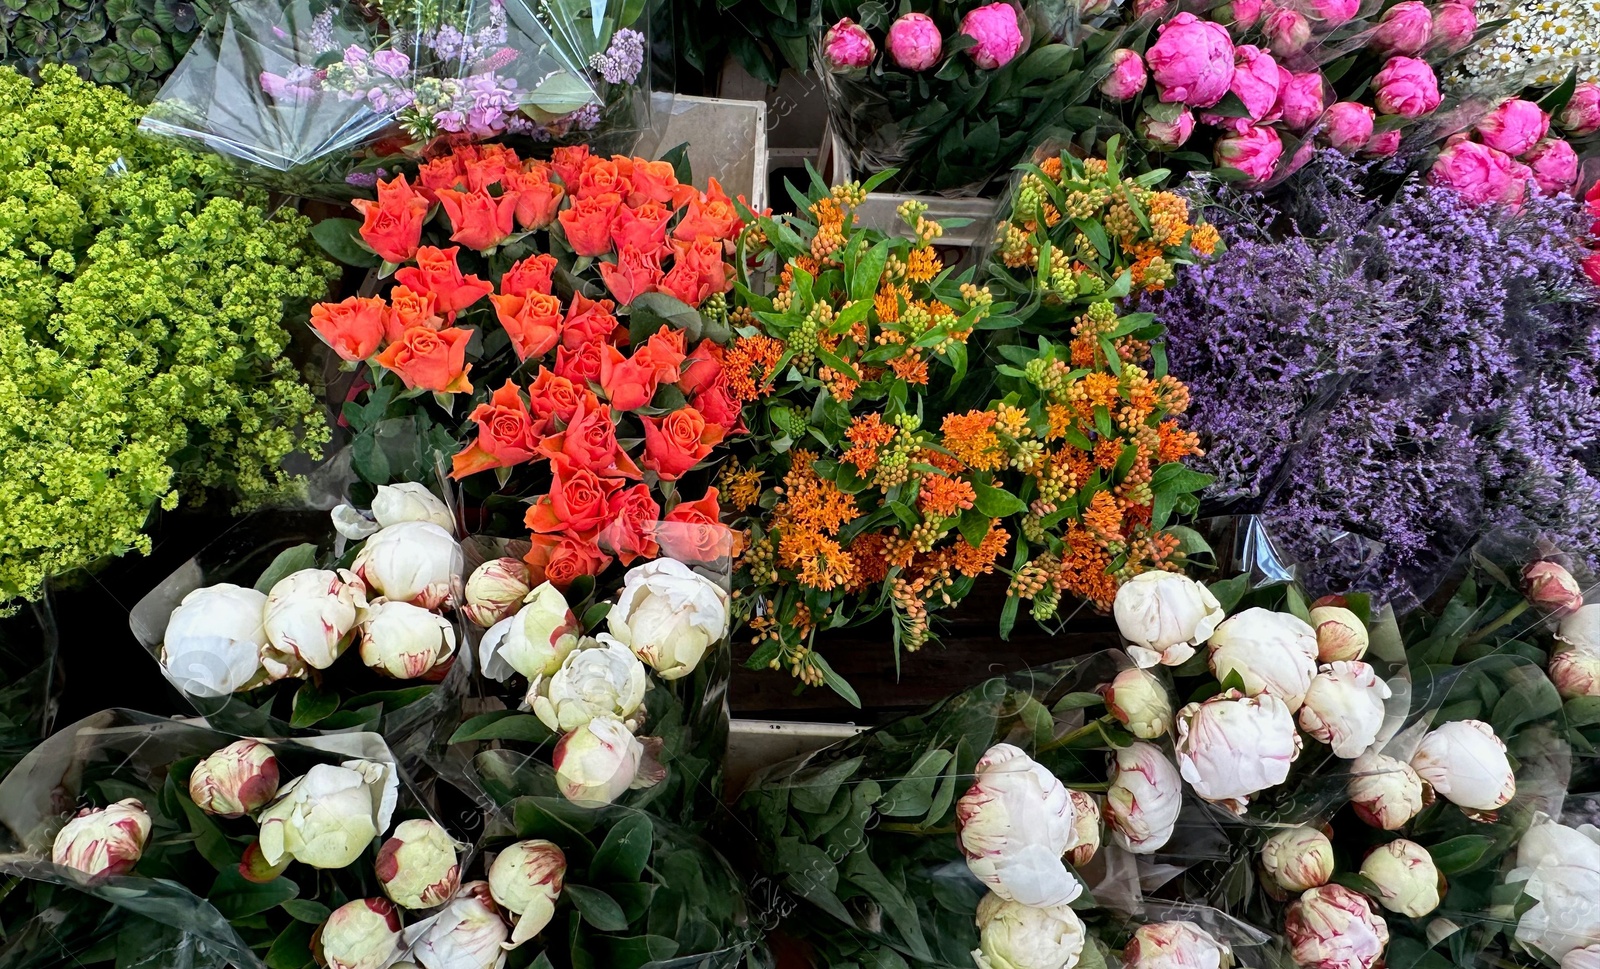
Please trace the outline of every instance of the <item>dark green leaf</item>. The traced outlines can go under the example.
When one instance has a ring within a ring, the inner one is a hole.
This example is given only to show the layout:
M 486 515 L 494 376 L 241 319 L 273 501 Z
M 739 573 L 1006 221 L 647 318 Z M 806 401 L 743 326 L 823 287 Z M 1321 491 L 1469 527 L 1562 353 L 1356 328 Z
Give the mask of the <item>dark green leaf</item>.
M 602 884 L 613 882 L 638 882 L 649 858 L 653 842 L 653 828 L 648 815 L 638 814 L 628 816 L 614 826 L 603 841 L 590 868 L 590 880 Z
M 282 876 L 260 885 L 244 878 L 236 867 L 220 871 L 207 897 L 223 916 L 230 920 L 241 919 L 269 910 L 297 897 L 299 889 L 296 883 Z
M 300 899 L 296 898 L 283 903 L 282 908 L 293 918 L 301 922 L 316 925 L 322 924 L 331 914 L 329 907 L 321 903 L 307 899 Z
M 291 726 L 297 729 L 301 729 L 313 726 L 333 714 L 339 708 L 339 698 L 335 692 L 321 690 L 315 682 L 307 681 L 300 686 L 294 695 L 291 717 Z
M 294 921 L 287 926 L 273 942 L 266 955 L 264 960 L 269 969 L 301 969 L 312 964 L 311 940 L 318 927 L 303 921 Z
M 600 890 L 588 886 L 568 884 L 563 889 L 564 896 L 571 900 L 586 922 L 603 932 L 622 932 L 628 928 L 628 923 L 619 904 L 611 896 Z
M 312 228 L 312 235 L 327 253 L 341 263 L 362 268 L 378 267 L 382 261 L 381 257 L 367 249 L 359 240 L 360 221 L 344 218 L 329 218 L 316 223 Z
M 975 507 L 982 514 L 990 518 L 1004 518 L 1021 513 L 1027 509 L 1027 504 L 1018 497 L 1003 489 L 976 480 L 972 482 L 975 494 Z
M 449 739 L 451 744 L 493 740 L 512 740 L 533 743 L 542 743 L 555 739 L 555 734 L 535 716 L 512 710 L 504 710 L 482 714 L 463 723 Z
M 310 543 L 303 543 L 291 547 L 279 553 L 261 574 L 253 588 L 264 594 L 269 593 L 274 585 L 291 574 L 306 569 L 313 569 L 317 567 L 317 546 Z
M 1494 843 L 1493 839 L 1480 835 L 1462 835 L 1427 848 L 1440 872 L 1447 876 L 1456 875 L 1469 870 L 1480 862 L 1488 850 Z

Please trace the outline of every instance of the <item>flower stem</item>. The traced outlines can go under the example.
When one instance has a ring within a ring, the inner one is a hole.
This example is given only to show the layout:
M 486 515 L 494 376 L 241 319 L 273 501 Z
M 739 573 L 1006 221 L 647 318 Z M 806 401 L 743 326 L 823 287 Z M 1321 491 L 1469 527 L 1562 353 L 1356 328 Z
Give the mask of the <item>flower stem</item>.
M 1510 608 L 1498 618 L 1464 640 L 1462 644 L 1464 646 L 1475 644 L 1506 625 L 1526 611 L 1530 603 L 1525 599 L 1516 605 Z

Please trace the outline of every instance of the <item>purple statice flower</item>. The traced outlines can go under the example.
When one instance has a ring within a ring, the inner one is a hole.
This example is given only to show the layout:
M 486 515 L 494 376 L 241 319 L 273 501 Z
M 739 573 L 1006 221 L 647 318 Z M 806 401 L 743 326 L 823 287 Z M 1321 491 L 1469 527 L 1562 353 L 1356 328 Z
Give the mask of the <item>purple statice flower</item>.
M 318 54 L 326 53 L 336 49 L 337 44 L 333 37 L 333 23 L 334 11 L 330 7 L 318 14 L 313 20 L 308 35 L 308 39 L 314 52 Z
M 593 56 L 590 61 L 590 67 L 596 70 L 607 83 L 616 84 L 632 83 L 638 76 L 643 66 L 645 54 L 645 36 L 638 31 L 626 28 L 615 32 L 606 50 Z
M 353 172 L 346 175 L 345 179 L 346 183 L 355 187 L 368 188 L 374 187 L 379 179 L 385 175 L 381 169 L 375 172 Z

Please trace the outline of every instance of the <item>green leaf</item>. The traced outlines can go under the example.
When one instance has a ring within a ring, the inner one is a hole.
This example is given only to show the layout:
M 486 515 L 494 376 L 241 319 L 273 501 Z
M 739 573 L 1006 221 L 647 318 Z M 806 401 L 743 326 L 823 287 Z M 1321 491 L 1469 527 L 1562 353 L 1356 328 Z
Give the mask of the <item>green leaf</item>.
M 1065 44 L 1049 44 L 1033 50 L 1021 63 L 1017 69 L 1017 77 L 1025 83 L 1043 79 L 1049 81 L 1065 76 L 1076 56 L 1075 48 Z
M 282 875 L 268 882 L 259 884 L 246 880 L 236 867 L 221 870 L 206 897 L 223 916 L 231 921 L 255 915 L 278 906 L 298 896 L 298 885 Z
M 532 109 L 536 117 L 540 114 L 552 116 L 541 120 L 552 120 L 556 117 L 572 113 L 595 101 L 596 95 L 587 83 L 568 71 L 559 71 L 547 77 L 535 87 L 524 103 Z
M 489 712 L 472 718 L 460 725 L 448 742 L 452 744 L 496 740 L 511 740 L 532 743 L 544 743 L 555 739 L 555 734 L 535 716 L 511 710 Z
M 600 883 L 619 882 L 638 882 L 647 863 L 653 844 L 653 826 L 647 814 L 629 815 L 610 830 L 597 852 L 589 874 L 590 879 Z
M 192 801 L 184 789 L 176 792 L 176 799 L 184 814 L 195 837 L 195 847 L 202 857 L 219 871 L 237 867 L 242 859 L 242 853 L 227 837 L 214 821 Z
M 863 758 L 855 757 L 831 765 L 801 783 L 795 783 L 789 788 L 792 809 L 820 815 L 828 810 L 840 785 L 850 778 L 861 765 Z
M 1103 703 L 1103 697 L 1098 693 L 1087 691 L 1070 692 L 1059 699 L 1051 708 L 1053 713 L 1059 714 L 1079 709 L 1083 709 Z
M 977 548 L 990 530 L 990 518 L 975 508 L 970 508 L 962 511 L 958 521 L 958 528 L 963 538 L 970 547 Z
M 832 669 L 820 652 L 812 652 L 811 658 L 814 665 L 823 675 L 824 684 L 835 691 L 842 699 L 859 709 L 861 705 L 859 696 L 846 680 Z
M 862 255 L 856 265 L 849 281 L 851 300 L 871 300 L 876 293 L 889 253 L 889 240 L 881 240 Z
M 1514 676 L 1520 676 L 1519 681 L 1509 686 L 1494 707 L 1490 721 L 1497 736 L 1507 738 L 1522 724 L 1550 717 L 1562 708 L 1562 700 L 1554 686 L 1541 670 L 1529 667 L 1515 671 Z
M 953 755 L 951 751 L 939 747 L 927 751 L 918 759 L 905 776 L 891 787 L 880 803 L 879 810 L 884 816 L 901 817 L 927 814 L 931 806 L 934 787 Z
M 1576 727 L 1590 726 L 1600 722 L 1600 697 L 1583 696 L 1568 701 L 1565 705 L 1565 713 L 1569 726 Z
M 264 594 L 270 593 L 273 586 L 286 577 L 296 572 L 317 567 L 317 546 L 311 543 L 303 543 L 291 547 L 278 554 L 262 573 L 255 584 L 255 590 Z
M 992 519 L 1003 518 L 1022 513 L 1028 507 L 1026 503 L 1008 491 L 979 481 L 973 480 L 975 496 L 974 506 L 982 514 Z
M 276 938 L 267 952 L 264 960 L 269 969 L 300 969 L 313 964 L 311 948 L 312 936 L 317 930 L 317 926 L 303 921 L 293 921 Z
M 1469 870 L 1480 862 L 1494 842 L 1491 838 L 1480 835 L 1463 835 L 1427 848 L 1440 872 L 1448 876 L 1456 875 Z
M 1297 586 L 1290 584 L 1286 590 L 1286 611 L 1300 619 L 1309 626 L 1311 622 L 1309 607 Z
M 1249 589 L 1249 575 L 1241 575 L 1228 579 L 1207 583 L 1206 587 L 1218 601 L 1220 606 L 1225 613 L 1231 613 Z
M 322 691 L 314 682 L 308 681 L 300 686 L 294 695 L 291 717 L 291 726 L 300 729 L 311 727 L 333 714 L 339 707 L 339 698 L 334 691 Z
M 359 240 L 360 221 L 344 218 L 329 218 L 312 225 L 312 235 L 327 253 L 341 263 L 362 268 L 378 267 L 382 259 L 363 245 Z
M 703 320 L 698 311 L 667 293 L 653 292 L 639 295 L 629 305 L 629 336 L 634 343 L 642 343 L 666 324 L 670 330 L 683 330 L 691 342 L 700 340 L 703 328 Z
M 290 916 L 298 921 L 314 925 L 319 925 L 326 921 L 331 913 L 330 908 L 322 903 L 307 899 L 296 898 L 285 902 L 281 906 Z
M 569 884 L 562 889 L 565 897 L 571 900 L 585 921 L 601 932 L 623 932 L 629 927 L 619 903 L 605 892 L 588 886 Z

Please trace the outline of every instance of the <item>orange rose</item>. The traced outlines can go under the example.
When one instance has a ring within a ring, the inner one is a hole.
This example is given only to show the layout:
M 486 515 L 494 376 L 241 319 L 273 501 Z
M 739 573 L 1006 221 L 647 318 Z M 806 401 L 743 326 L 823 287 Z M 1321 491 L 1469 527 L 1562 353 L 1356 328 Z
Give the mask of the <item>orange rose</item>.
M 531 582 L 538 584 L 548 581 L 559 591 L 565 592 L 577 578 L 587 575 L 597 575 L 607 568 L 613 560 L 592 542 L 566 536 L 534 534 L 531 539 L 532 547 L 523 558 L 530 568 Z
M 497 199 L 484 188 L 468 193 L 446 189 L 438 193 L 452 226 L 451 240 L 481 252 L 496 247 L 510 235 L 513 229 L 518 197 L 516 192 L 508 192 Z
M 600 380 L 607 352 L 616 350 L 612 346 L 598 342 L 589 342 L 571 351 L 565 345 L 557 348 L 554 370 L 556 374 L 568 379 L 577 385 L 583 386 Z
M 674 239 L 673 245 L 676 255 L 672 271 L 668 273 L 661 284 L 663 289 L 691 306 L 697 306 L 713 293 L 724 291 L 731 284 L 727 266 L 722 259 L 722 243 L 707 236 L 702 236 L 691 242 Z
M 433 293 L 420 294 L 401 284 L 391 291 L 389 297 L 391 310 L 387 327 L 386 338 L 391 342 L 401 338 L 405 330 L 418 326 L 436 330 L 442 328 L 445 322 L 437 311 L 437 298 Z
M 673 214 L 671 209 L 659 202 L 648 200 L 638 207 L 619 206 L 612 220 L 610 228 L 613 246 L 619 252 L 630 244 L 637 246 L 641 251 L 654 252 L 664 247 L 666 243 L 666 224 Z
M 547 227 L 555 218 L 565 193 L 561 185 L 550 181 L 550 169 L 544 162 L 529 161 L 524 169 L 508 170 L 502 180 L 507 193 L 517 193 L 516 220 L 524 229 L 541 229 Z
M 501 293 L 507 295 L 525 296 L 532 292 L 551 294 L 553 290 L 553 275 L 557 265 L 555 257 L 549 254 L 538 254 L 524 259 L 512 265 L 501 278 L 499 286 Z
M 515 383 L 508 381 L 493 393 L 489 402 L 479 405 L 471 415 L 471 420 L 478 425 L 478 437 L 461 452 L 454 455 L 451 477 L 457 479 L 491 468 L 513 466 L 536 458 L 537 441 L 533 419 Z
M 632 191 L 628 179 L 615 160 L 609 160 L 596 157 L 586 159 L 580 173 L 577 187 L 572 194 L 578 200 L 594 197 L 605 194 L 617 194 L 619 198 L 627 196 Z
M 407 388 L 453 393 L 471 393 L 472 387 L 466 376 L 471 368 L 465 364 L 465 353 L 471 334 L 469 330 L 452 327 L 436 331 L 423 327 L 414 327 L 403 334 L 400 340 L 389 345 L 377 358 L 380 364 L 399 376 Z
M 721 240 L 734 240 L 743 225 L 736 208 L 715 178 L 710 178 L 707 192 L 690 202 L 686 216 L 675 228 L 673 233 L 674 239 L 693 240 L 700 236 L 706 236 Z
M 541 452 L 554 460 L 559 456 L 572 466 L 589 470 L 603 476 L 640 478 L 641 473 L 630 457 L 618 447 L 612 409 L 591 396 L 582 399 L 563 432 L 544 437 L 539 446 Z
M 599 380 L 603 391 L 614 408 L 625 411 L 637 410 L 649 404 L 659 385 L 658 371 L 643 348 L 631 359 L 626 357 L 614 346 L 606 345 L 603 349 L 602 365 Z
M 568 147 L 558 147 L 552 150 L 551 167 L 570 192 L 576 189 L 583 166 L 591 154 L 587 145 L 577 145 Z
M 558 297 L 535 292 L 524 296 L 490 294 L 490 299 L 494 305 L 500 322 L 510 336 L 513 347 L 520 361 L 542 357 L 558 344 L 561 332 L 561 305 Z
M 623 485 L 620 479 L 602 477 L 589 470 L 575 467 L 566 458 L 557 456 L 551 463 L 554 473 L 549 493 L 538 498 L 525 514 L 525 523 L 532 531 L 543 534 L 560 533 L 584 537 L 591 536 L 606 522 L 609 497 Z
M 417 253 L 423 223 L 432 205 L 427 198 L 413 190 L 402 173 L 390 181 L 377 183 L 377 200 L 355 199 L 351 203 L 364 217 L 359 233 L 366 246 L 387 262 L 399 264 L 409 260 Z
M 723 366 L 724 348 L 708 339 L 700 341 L 687 357 L 677 385 L 685 394 L 697 393 L 721 375 Z
M 615 263 L 603 261 L 597 264 L 603 280 L 619 305 L 628 305 L 641 294 L 656 291 L 664 276 L 660 263 L 659 249 L 653 249 L 647 254 L 634 244 L 630 243 L 619 249 L 619 258 Z
M 439 309 L 453 319 L 455 314 L 465 309 L 492 291 L 493 285 L 474 276 L 464 276 L 456 263 L 459 246 L 441 250 L 435 247 L 425 246 L 419 249 L 416 255 L 417 266 L 402 268 L 396 274 L 397 281 L 416 292 L 436 295 Z
M 670 557 L 686 563 L 711 563 L 731 555 L 734 550 L 733 531 L 721 524 L 717 489 L 713 487 L 700 499 L 694 502 L 681 502 L 666 515 L 658 532 L 659 541 Z
M 648 200 L 675 207 L 698 194 L 692 186 L 684 185 L 678 181 L 672 163 L 665 161 L 651 161 L 640 158 L 633 158 L 631 167 L 629 204 L 636 207 Z
M 656 378 L 659 383 L 674 384 L 679 380 L 681 367 L 685 360 L 685 334 L 664 325 L 649 337 L 644 346 L 635 352 L 635 358 L 656 368 Z
M 593 257 L 610 251 L 611 241 L 609 228 L 610 222 L 620 204 L 620 196 L 614 193 L 604 193 L 584 198 L 576 199 L 570 207 L 560 212 L 558 217 L 568 244 L 579 257 Z
M 376 352 L 386 333 L 390 317 L 389 308 L 383 299 L 375 297 L 365 298 L 352 296 L 339 303 L 318 303 L 311 308 L 311 324 L 318 335 L 341 359 L 354 362 L 364 360 Z
M 659 554 L 659 547 L 655 539 L 660 510 L 647 485 L 637 484 L 614 495 L 608 504 L 609 521 L 598 537 L 598 542 L 616 554 L 624 566 L 631 566 L 635 560 L 653 558 Z
M 719 373 L 715 379 L 691 396 L 690 403 L 708 422 L 720 426 L 729 434 L 744 433 L 746 429 L 742 421 L 742 403 L 732 395 L 727 386 L 726 375 Z
M 540 433 L 548 433 L 558 420 L 564 424 L 571 421 L 581 403 L 588 398 L 599 402 L 590 391 L 575 384 L 566 377 L 541 367 L 529 389 L 529 399 Z
M 520 168 L 522 163 L 515 151 L 507 146 L 495 143 L 481 143 L 455 146 L 454 153 L 457 165 L 463 170 L 468 191 L 477 191 L 501 183 L 506 173 Z
M 421 165 L 418 172 L 418 188 L 421 194 L 431 202 L 437 200 L 437 193 L 442 190 L 456 188 L 465 184 L 465 174 L 453 155 L 447 155 L 429 160 Z
M 645 449 L 644 466 L 666 481 L 676 480 L 707 456 L 725 434 L 719 425 L 708 423 L 694 407 L 685 407 L 661 417 L 644 417 L 645 437 Z
M 581 293 L 575 293 L 563 324 L 562 345 L 572 350 L 583 344 L 602 342 L 610 342 L 616 334 L 619 324 L 613 313 L 616 304 L 610 299 L 590 300 Z

